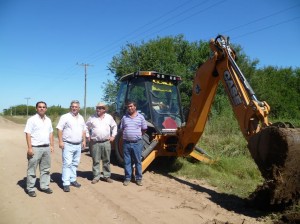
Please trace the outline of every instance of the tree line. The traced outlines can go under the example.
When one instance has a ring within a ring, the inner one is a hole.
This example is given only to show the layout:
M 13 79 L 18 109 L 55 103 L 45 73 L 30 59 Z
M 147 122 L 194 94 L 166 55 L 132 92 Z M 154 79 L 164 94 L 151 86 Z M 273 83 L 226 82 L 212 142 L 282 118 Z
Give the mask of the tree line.
M 182 34 L 174 37 L 158 37 L 149 41 L 135 44 L 129 43 L 121 49 L 120 53 L 114 56 L 108 67 L 114 75 L 115 80 L 104 83 L 104 93 L 103 100 L 111 103 L 115 101 L 116 96 L 119 85 L 117 81 L 123 75 L 137 71 L 145 71 L 149 70 L 167 74 L 173 74 L 181 76 L 183 80 L 180 86 L 181 97 L 183 109 L 189 106 L 192 93 L 192 86 L 193 78 L 198 67 L 206 61 L 209 57 L 211 52 L 207 41 L 187 42 Z M 300 121 L 300 68 L 291 68 L 293 67 L 284 68 L 269 66 L 262 68 L 257 68 L 259 61 L 258 59 L 252 60 L 244 53 L 242 47 L 238 45 L 232 44 L 237 56 L 237 63 L 243 73 L 252 87 L 260 101 L 265 101 L 270 105 L 271 109 L 270 116 L 276 119 L 283 118 L 296 120 Z M 212 108 L 211 114 L 221 114 L 225 111 L 232 110 L 223 86 L 219 86 Z
M 10 116 L 26 116 L 27 114 L 27 105 L 21 104 L 23 105 L 17 105 L 10 108 L 6 109 L 3 110 L 3 115 Z M 48 106 L 47 111 L 47 115 L 54 117 L 57 117 L 62 115 L 68 112 L 69 110 L 69 108 L 64 108 L 60 106 Z M 32 116 L 32 115 L 36 114 L 36 110 L 35 106 L 32 106 L 28 105 L 28 116 Z M 87 114 L 90 115 L 94 113 L 95 112 L 95 108 L 93 107 L 87 107 L 86 110 Z M 80 111 L 81 114 L 84 114 L 84 112 L 82 108 Z
M 109 71 L 114 74 L 114 80 L 109 80 L 103 84 L 104 93 L 102 99 L 111 107 L 110 111 L 113 111 L 114 104 L 119 86 L 118 79 L 123 75 L 137 71 L 145 71 L 149 70 L 167 74 L 172 74 L 181 76 L 183 81 L 180 85 L 181 98 L 183 109 L 189 107 L 190 99 L 192 92 L 192 86 L 193 78 L 198 67 L 206 61 L 210 55 L 210 49 L 207 41 L 201 41 L 190 42 L 184 39 L 183 35 L 158 37 L 147 42 L 135 43 L 127 43 L 112 59 L 108 66 Z M 237 56 L 237 63 L 243 73 L 255 92 L 259 100 L 267 102 L 271 107 L 271 112 L 270 116 L 274 118 L 290 118 L 300 121 L 300 67 L 294 68 L 291 67 L 285 68 L 270 66 L 262 68 L 257 68 L 259 61 L 258 59 L 252 60 L 244 53 L 241 46 L 232 44 Z M 210 114 L 221 114 L 225 111 L 231 110 L 224 88 L 219 86 Z M 27 105 L 19 105 L 3 110 L 4 115 L 27 115 Z M 50 106 L 46 114 L 60 116 L 70 109 L 59 106 Z M 32 115 L 36 112 L 34 106 L 28 106 L 28 115 Z M 87 114 L 94 114 L 94 108 L 87 108 Z

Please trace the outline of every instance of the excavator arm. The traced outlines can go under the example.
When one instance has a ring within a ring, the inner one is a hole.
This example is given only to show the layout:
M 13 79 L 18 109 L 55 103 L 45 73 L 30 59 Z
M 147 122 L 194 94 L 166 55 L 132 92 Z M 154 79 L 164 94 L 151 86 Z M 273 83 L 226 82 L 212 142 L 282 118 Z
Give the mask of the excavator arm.
M 203 65 L 198 68 L 194 80 L 193 91 L 187 125 L 179 131 L 181 141 L 180 150 L 183 154 L 189 154 L 194 148 L 202 134 L 215 96 L 218 83 L 221 81 L 226 91 L 231 103 L 234 112 L 239 124 L 241 130 L 244 136 L 247 140 L 253 135 L 259 132 L 262 127 L 269 126 L 268 116 L 270 109 L 269 105 L 265 102 L 258 101 L 253 90 L 240 70 L 235 61 L 236 55 L 228 43 L 228 39 L 220 35 L 215 39 L 211 39 L 209 44 L 212 51 L 212 55 L 210 59 L 206 61 Z
M 228 39 L 220 35 L 210 41 L 210 47 L 212 51 L 212 56 L 202 65 L 198 68 L 194 81 L 189 114 L 187 120 L 186 125 L 178 129 L 179 143 L 177 147 L 178 156 L 183 156 L 190 155 L 195 157 L 196 146 L 203 132 L 217 89 L 218 83 L 222 82 L 231 103 L 232 108 L 239 125 L 240 129 L 248 143 L 249 150 L 260 171 L 265 179 L 265 183 L 258 190 L 259 199 L 255 198 L 255 200 L 259 200 L 261 205 L 268 204 L 273 204 L 298 200 L 300 195 L 300 172 L 297 166 L 300 156 L 300 130 L 293 127 L 283 125 L 275 126 L 268 121 L 268 115 L 270 111 L 270 107 L 266 102 L 262 102 L 258 100 L 254 92 L 241 71 L 235 61 L 236 56 L 234 50 L 230 47 Z

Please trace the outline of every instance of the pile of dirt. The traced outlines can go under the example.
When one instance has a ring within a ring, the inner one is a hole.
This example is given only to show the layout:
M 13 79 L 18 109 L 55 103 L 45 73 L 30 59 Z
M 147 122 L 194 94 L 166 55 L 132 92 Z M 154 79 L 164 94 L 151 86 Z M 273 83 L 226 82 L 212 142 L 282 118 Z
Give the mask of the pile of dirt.
M 259 133 L 250 138 L 248 147 L 252 156 L 265 180 L 262 186 L 259 186 L 256 190 L 250 197 L 253 203 L 257 205 L 257 207 L 265 209 L 274 208 L 285 208 L 285 207 L 298 202 L 300 198 L 300 171 L 299 167 L 300 161 L 300 129 L 294 128 L 280 128 L 271 126 L 264 129 Z
M 300 223 L 300 214 L 295 212 L 291 213 L 288 213 L 281 216 L 280 220 L 274 222 L 274 224 L 287 224 L 285 223 L 295 224 Z

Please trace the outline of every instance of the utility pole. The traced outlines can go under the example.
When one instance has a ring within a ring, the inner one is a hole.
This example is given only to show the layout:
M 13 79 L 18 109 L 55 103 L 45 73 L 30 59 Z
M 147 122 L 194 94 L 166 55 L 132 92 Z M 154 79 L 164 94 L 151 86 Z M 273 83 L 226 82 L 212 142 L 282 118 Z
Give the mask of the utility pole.
M 92 66 L 92 65 L 84 63 L 79 64 L 77 61 L 77 65 L 84 66 L 85 73 L 85 77 L 84 81 L 85 79 L 84 86 L 84 118 L 86 121 L 86 91 L 87 75 L 87 68 L 88 66 Z
M 32 99 L 29 97 L 24 98 L 27 100 L 27 118 L 28 116 L 28 103 L 29 99 Z

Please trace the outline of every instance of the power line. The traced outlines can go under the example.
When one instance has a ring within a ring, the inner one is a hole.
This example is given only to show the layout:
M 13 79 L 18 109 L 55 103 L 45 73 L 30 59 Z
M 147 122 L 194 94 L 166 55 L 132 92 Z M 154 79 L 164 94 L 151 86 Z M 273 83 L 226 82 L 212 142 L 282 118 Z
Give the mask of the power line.
M 264 30 L 269 29 L 276 26 L 286 23 L 299 19 L 300 19 L 300 16 L 296 17 L 283 21 L 279 22 L 278 23 L 269 25 L 259 29 L 257 29 L 253 31 L 242 34 L 238 36 L 233 37 L 231 38 L 237 39 L 251 34 L 259 32 Z
M 265 16 L 259 18 L 243 24 L 221 32 L 219 33 L 227 33 L 234 30 L 245 27 L 246 26 L 268 18 L 272 17 L 281 13 L 297 7 L 300 6 L 300 4 L 296 4 L 296 5 L 289 7 L 285 9 L 281 10 L 278 11 Z
M 203 0 L 205 1 L 198 2 L 192 6 L 180 11 L 167 19 L 166 17 L 179 9 L 183 9 L 183 6 L 185 6 L 192 1 L 187 1 L 166 12 L 142 26 L 128 33 L 128 35 L 125 35 L 116 41 L 93 53 L 88 56 L 87 59 L 90 58 L 92 63 L 98 59 L 103 58 L 109 55 L 113 52 L 118 51 L 117 48 L 120 48 L 116 45 L 123 40 L 129 37 L 134 36 L 132 39 L 127 41 L 132 41 L 136 39 L 146 33 L 147 33 L 155 28 L 162 28 L 160 29 L 142 37 L 142 38 L 146 38 L 156 33 L 158 33 L 169 28 L 170 27 L 182 22 L 196 15 L 197 14 L 202 13 L 208 10 L 213 7 L 217 7 L 221 3 L 225 2 L 226 0 L 216 2 L 205 8 L 202 8 L 194 13 L 186 16 L 183 18 L 179 18 L 183 15 L 193 10 L 203 4 L 207 2 L 207 0 Z M 273 17 L 278 14 L 296 7 L 300 5 L 298 4 L 281 10 L 260 18 L 253 20 L 249 22 L 232 28 L 222 33 L 223 33 L 238 29 L 245 27 L 251 24 L 265 19 L 271 17 Z M 238 38 L 266 29 L 284 23 L 289 22 L 287 21 L 276 24 L 268 26 L 262 29 L 244 34 L 237 37 Z M 158 21 L 161 21 L 160 23 L 145 30 L 146 26 L 152 25 Z M 171 21 L 177 18 L 177 20 L 170 24 L 163 27 L 161 27 L 164 24 Z M 162 21 L 160 20 L 165 17 L 166 19 Z M 71 70 L 73 71 L 76 69 L 74 68 Z M 209 38 L 212 36 L 210 34 Z

